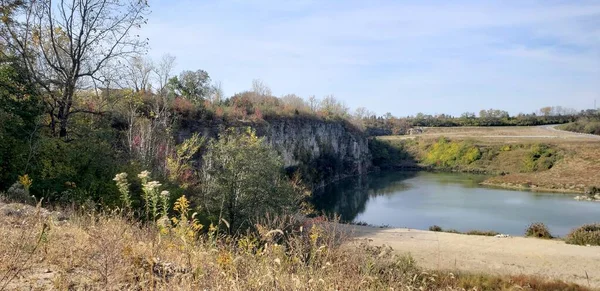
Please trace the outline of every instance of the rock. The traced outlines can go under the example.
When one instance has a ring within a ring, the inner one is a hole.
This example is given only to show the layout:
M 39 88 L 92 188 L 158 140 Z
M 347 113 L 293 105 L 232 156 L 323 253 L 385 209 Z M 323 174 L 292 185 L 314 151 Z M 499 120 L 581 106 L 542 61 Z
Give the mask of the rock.
M 222 129 L 235 127 L 240 128 L 249 126 L 255 129 L 257 134 L 262 137 L 280 153 L 286 168 L 292 169 L 303 165 L 325 163 L 336 165 L 327 177 L 305 177 L 305 182 L 312 181 L 315 188 L 321 187 L 328 183 L 351 176 L 366 174 L 371 168 L 371 157 L 369 149 L 367 136 L 361 131 L 344 121 L 329 121 L 301 116 L 299 117 L 281 117 L 267 118 L 261 122 L 241 122 L 226 124 L 224 122 L 209 124 L 199 122 L 195 123 L 187 123 L 179 129 L 176 141 L 180 142 L 190 137 L 194 133 L 199 133 L 208 138 L 216 138 Z

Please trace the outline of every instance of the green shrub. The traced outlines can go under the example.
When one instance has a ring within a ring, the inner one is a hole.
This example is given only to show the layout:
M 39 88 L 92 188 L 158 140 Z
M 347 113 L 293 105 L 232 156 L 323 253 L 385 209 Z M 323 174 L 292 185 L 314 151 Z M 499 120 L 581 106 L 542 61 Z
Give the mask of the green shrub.
M 437 225 L 434 225 L 429 227 L 429 231 L 441 232 L 442 230 L 442 228 L 441 227 Z
M 582 245 L 593 245 L 600 246 L 600 223 L 595 223 L 593 224 L 588 224 L 584 225 L 572 230 L 566 237 L 565 242 L 569 244 Z
M 543 144 L 535 144 L 531 146 L 531 147 L 527 155 L 524 159 L 522 165 L 522 170 L 525 172 L 531 172 L 543 170 L 547 170 L 553 167 L 554 163 L 558 160 L 558 158 L 556 150 L 547 145 Z
M 499 234 L 501 234 L 495 231 L 484 231 L 476 230 L 472 230 L 467 232 L 464 234 L 471 235 L 489 236 L 495 236 Z
M 546 225 L 542 223 L 538 222 L 534 223 L 533 223 L 526 229 L 525 236 L 528 237 L 533 237 L 540 238 L 549 239 L 553 238 Z
M 471 143 L 466 141 L 458 142 L 454 142 L 442 137 L 429 148 L 423 162 L 432 165 L 446 167 L 453 167 L 461 165 L 468 165 L 480 159 L 482 155 L 479 148 Z

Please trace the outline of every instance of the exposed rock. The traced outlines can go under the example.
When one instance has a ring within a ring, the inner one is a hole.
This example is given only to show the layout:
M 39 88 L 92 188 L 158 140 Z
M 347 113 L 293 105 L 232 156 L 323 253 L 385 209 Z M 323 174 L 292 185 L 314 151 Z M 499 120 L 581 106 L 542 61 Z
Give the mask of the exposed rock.
M 281 154 L 286 168 L 293 170 L 304 167 L 309 169 L 314 173 L 312 177 L 303 177 L 304 180 L 312 181 L 314 187 L 320 187 L 330 182 L 350 176 L 366 174 L 371 166 L 371 157 L 368 146 L 368 140 L 365 134 L 343 121 L 327 121 L 313 118 L 292 117 L 288 118 L 271 118 L 259 123 L 241 122 L 234 124 L 217 123 L 213 124 L 188 124 L 179 130 L 178 136 L 179 142 L 197 132 L 209 138 L 216 138 L 221 130 L 230 127 L 242 127 L 249 126 L 255 129 L 258 135 L 263 137 Z

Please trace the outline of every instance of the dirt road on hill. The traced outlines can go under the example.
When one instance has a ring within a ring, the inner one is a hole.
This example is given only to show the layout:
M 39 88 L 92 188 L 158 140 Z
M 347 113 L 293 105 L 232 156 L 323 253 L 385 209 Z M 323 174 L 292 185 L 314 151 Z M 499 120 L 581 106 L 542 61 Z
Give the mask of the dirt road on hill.
M 352 233 L 358 239 L 367 239 L 376 245 L 389 245 L 396 251 L 402 253 L 410 253 L 420 266 L 430 269 L 455 270 L 491 274 L 534 275 L 547 278 L 557 279 L 595 288 L 600 288 L 600 247 L 568 245 L 562 241 L 517 237 L 499 238 L 493 237 L 464 235 L 398 228 L 394 229 L 384 229 L 362 226 L 352 226 Z

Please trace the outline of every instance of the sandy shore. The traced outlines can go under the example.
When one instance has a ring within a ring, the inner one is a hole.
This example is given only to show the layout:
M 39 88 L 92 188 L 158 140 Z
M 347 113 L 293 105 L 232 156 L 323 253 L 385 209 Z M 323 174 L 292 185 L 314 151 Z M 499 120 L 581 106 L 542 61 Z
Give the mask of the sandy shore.
M 517 237 L 500 238 L 481 236 L 474 236 L 398 228 L 390 229 L 362 226 L 352 226 L 353 235 L 358 239 L 367 239 L 376 245 L 388 245 L 400 253 L 410 253 L 419 265 L 429 269 L 454 270 L 492 274 L 523 274 L 558 279 L 596 288 L 600 288 L 600 247 L 568 245 L 562 241 Z

